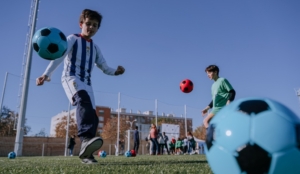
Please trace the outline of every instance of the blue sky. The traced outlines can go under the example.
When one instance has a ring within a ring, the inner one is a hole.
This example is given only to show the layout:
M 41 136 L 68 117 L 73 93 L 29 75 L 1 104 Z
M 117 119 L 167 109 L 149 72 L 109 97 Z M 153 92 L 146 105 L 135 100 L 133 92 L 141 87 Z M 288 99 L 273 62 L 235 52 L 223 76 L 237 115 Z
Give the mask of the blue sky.
M 283 1 L 261 1 L 217 0 L 213 1 L 195 0 L 186 1 L 180 0 L 149 1 L 131 0 L 79 0 L 75 3 L 71 0 L 57 1 L 40 1 L 37 29 L 48 26 L 59 28 L 67 35 L 80 32 L 78 21 L 79 16 L 84 7 L 99 11 L 104 17 L 100 29 L 93 39 L 99 46 L 106 60 L 111 67 L 123 66 L 127 69 L 124 75 L 116 77 L 107 76 L 95 67 L 92 76 L 96 99 L 96 104 L 117 108 L 117 93 L 121 92 L 121 106 L 136 111 L 155 110 L 154 100 L 158 100 L 158 112 L 183 114 L 185 105 L 187 105 L 187 116 L 193 118 L 194 128 L 200 125 L 202 121 L 200 110 L 206 106 L 211 100 L 210 90 L 212 83 L 207 77 L 204 70 L 209 64 L 217 64 L 220 69 L 220 76 L 228 79 L 237 92 L 236 98 L 251 97 L 266 97 L 274 99 L 286 105 L 298 115 L 300 115 L 300 104 L 293 88 L 300 88 L 299 74 L 300 54 L 300 1 L 295 0 Z M 5 72 L 9 72 L 6 91 L 3 105 L 17 111 L 19 85 L 31 0 L 18 1 L 13 0 L 1 2 L 0 13 L 2 37 L 0 43 L 1 53 L 0 76 L 0 86 L 2 90 L 4 82 Z M 35 79 L 43 73 L 49 62 L 38 57 L 36 53 L 33 54 L 26 116 L 27 123 L 33 130 L 28 134 L 34 134 L 43 128 L 49 133 L 50 125 L 50 118 L 63 110 L 68 110 L 68 101 L 60 83 L 62 65 L 55 71 L 52 81 L 41 87 L 35 86 Z M 186 78 L 192 79 L 195 86 L 193 92 L 186 94 L 179 91 L 179 82 Z

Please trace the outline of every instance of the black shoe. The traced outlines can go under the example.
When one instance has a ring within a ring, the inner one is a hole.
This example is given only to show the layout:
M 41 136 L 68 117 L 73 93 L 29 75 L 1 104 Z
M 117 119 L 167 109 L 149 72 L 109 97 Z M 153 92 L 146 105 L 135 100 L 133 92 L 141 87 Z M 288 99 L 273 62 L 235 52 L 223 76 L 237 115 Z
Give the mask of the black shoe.
M 103 142 L 102 138 L 98 137 L 95 137 L 91 139 L 84 139 L 81 144 L 81 149 L 79 154 L 79 158 L 82 159 L 88 159 L 92 156 L 93 156 L 92 154 L 96 151 L 102 147 L 103 143 Z
M 98 163 L 97 159 L 96 161 L 93 155 L 88 158 L 82 159 L 82 163 L 87 164 L 97 164 Z

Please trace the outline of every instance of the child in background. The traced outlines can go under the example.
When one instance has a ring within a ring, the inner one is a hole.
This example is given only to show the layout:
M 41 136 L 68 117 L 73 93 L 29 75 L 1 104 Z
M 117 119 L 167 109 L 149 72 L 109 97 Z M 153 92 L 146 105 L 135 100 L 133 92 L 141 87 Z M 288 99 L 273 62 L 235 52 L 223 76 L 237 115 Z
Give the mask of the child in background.
M 174 137 L 173 136 L 169 144 L 170 153 L 174 155 L 175 153 L 175 147 L 176 141 Z
M 187 153 L 188 145 L 188 141 L 187 137 L 185 137 L 183 138 L 182 149 L 183 153 L 186 154 Z
M 182 149 L 181 151 L 182 147 L 182 142 L 180 137 L 178 137 L 178 138 L 175 145 L 176 154 L 179 155 L 182 153 Z

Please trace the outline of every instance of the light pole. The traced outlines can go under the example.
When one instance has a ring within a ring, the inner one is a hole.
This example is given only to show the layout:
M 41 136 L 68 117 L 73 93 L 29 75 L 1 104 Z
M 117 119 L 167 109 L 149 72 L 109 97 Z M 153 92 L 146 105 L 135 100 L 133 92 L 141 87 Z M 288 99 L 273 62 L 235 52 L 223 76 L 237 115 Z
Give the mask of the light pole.
M 126 123 L 130 123 L 130 130 L 132 130 L 132 126 L 133 122 L 134 122 L 138 121 L 135 119 L 132 121 L 126 121 Z

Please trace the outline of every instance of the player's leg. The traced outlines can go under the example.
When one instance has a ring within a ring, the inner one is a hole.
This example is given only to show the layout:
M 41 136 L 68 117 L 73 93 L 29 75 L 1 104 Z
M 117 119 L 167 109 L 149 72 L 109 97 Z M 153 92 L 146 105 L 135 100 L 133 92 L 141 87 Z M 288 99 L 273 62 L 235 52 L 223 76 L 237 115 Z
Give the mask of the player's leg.
M 209 113 L 206 117 L 205 119 L 204 117 L 203 123 L 206 129 L 207 128 L 208 128 L 210 120 L 214 117 L 215 114 L 211 113 Z
M 137 151 L 136 152 L 137 141 L 134 141 L 134 145 L 133 149 L 136 153 Z
M 154 138 L 155 147 L 156 151 L 155 150 L 157 156 L 158 154 L 159 156 L 159 147 L 158 143 L 157 138 Z
M 72 104 L 76 106 L 76 118 L 78 130 L 78 137 L 80 137 L 81 142 L 81 149 L 79 154 L 79 158 L 84 159 L 88 159 L 83 161 L 85 163 L 96 163 L 97 161 L 93 159 L 92 153 L 97 150 L 103 145 L 103 141 L 100 137 L 94 138 L 96 133 L 95 125 L 95 121 L 98 124 L 96 113 L 93 106 L 93 102 L 88 94 L 86 90 L 88 90 L 87 85 L 82 82 L 75 77 L 62 78 L 63 83 L 63 87 L 66 93 L 69 100 Z
M 166 142 L 164 145 L 167 151 L 168 156 L 170 154 L 169 151 L 167 144 Z
M 99 137 L 95 137 L 96 135 L 99 120 L 96 114 L 95 107 L 95 102 L 92 87 L 87 85 L 85 86 L 86 90 L 77 92 L 78 95 L 74 94 L 75 101 L 82 101 L 80 105 L 78 102 L 77 106 L 81 107 L 78 111 L 78 112 L 82 112 L 81 116 L 83 116 L 81 124 L 81 128 L 87 128 L 84 130 L 85 132 L 83 137 L 86 137 L 86 140 L 83 140 L 82 147 L 79 156 L 82 160 L 83 158 L 83 163 L 90 163 L 90 162 L 94 163 L 98 162 L 94 159 L 93 153 L 102 147 L 103 143 L 103 139 Z

